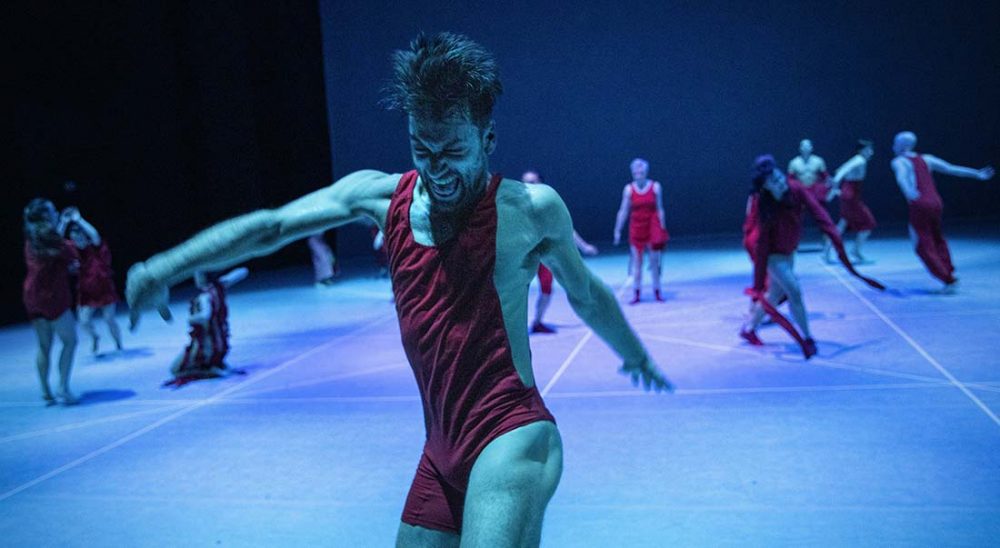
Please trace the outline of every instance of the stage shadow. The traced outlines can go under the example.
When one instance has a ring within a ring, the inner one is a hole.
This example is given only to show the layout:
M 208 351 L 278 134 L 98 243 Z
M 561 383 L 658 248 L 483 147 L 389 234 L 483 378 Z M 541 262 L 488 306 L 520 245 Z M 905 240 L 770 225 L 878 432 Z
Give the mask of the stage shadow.
M 955 295 L 953 294 L 946 293 L 939 289 L 914 288 L 887 288 L 885 294 L 900 298 L 906 298 L 916 296 L 922 296 L 947 297 Z
M 107 403 L 124 400 L 134 397 L 136 392 L 129 390 L 119 390 L 112 389 L 108 390 L 103 390 L 89 391 L 82 393 L 79 397 L 79 405 L 92 405 L 96 404 Z

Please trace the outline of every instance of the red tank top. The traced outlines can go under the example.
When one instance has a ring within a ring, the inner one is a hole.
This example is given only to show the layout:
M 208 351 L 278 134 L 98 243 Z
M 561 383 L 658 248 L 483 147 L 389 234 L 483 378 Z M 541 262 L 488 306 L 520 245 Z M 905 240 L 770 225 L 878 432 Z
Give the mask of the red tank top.
M 72 306 L 69 276 L 70 265 L 80 259 L 74 246 L 68 241 L 64 241 L 59 255 L 47 257 L 36 254 L 30 243 L 25 240 L 24 253 L 27 271 L 22 290 L 23 300 L 29 319 L 43 318 L 51 321 L 56 319 Z
M 520 426 L 541 420 L 553 420 L 535 387 L 525 387 L 515 369 L 498 294 L 494 284 L 497 219 L 496 195 L 501 179 L 499 174 L 493 176 L 485 194 L 475 206 L 457 235 L 439 246 L 424 246 L 414 241 L 409 214 L 418 175 L 414 170 L 403 175 L 392 197 L 385 224 L 385 239 L 403 346 L 421 394 L 427 437 L 425 453 L 443 475 L 468 474 L 478 454 L 493 439 Z
M 630 228 L 630 235 L 634 236 L 639 235 L 644 236 L 648 234 L 650 225 L 657 213 L 655 192 L 653 187 L 656 183 L 651 180 L 645 192 L 639 192 L 634 183 L 630 183 L 630 214 L 629 218 Z
M 78 285 L 78 301 L 80 305 L 100 307 L 117 302 L 117 293 L 113 278 L 112 262 L 110 250 L 106 241 L 102 240 L 99 246 L 90 245 L 78 250 L 80 257 L 80 265 Z
M 943 208 L 943 202 L 937 190 L 933 177 L 929 168 L 923 158 L 919 155 L 906 158 L 913 164 L 917 190 L 920 195 L 918 199 L 913 202 L 909 205 L 914 206 L 937 209 Z

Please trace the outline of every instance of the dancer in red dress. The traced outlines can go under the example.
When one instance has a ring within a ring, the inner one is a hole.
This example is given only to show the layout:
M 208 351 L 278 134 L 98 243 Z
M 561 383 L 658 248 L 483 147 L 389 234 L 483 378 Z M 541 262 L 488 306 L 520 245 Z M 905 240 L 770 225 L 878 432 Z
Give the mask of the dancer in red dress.
M 839 235 L 829 216 L 812 194 L 798 183 L 787 179 L 776 167 L 772 155 L 763 155 L 756 160 L 753 187 L 756 196 L 756 227 L 758 234 L 752 254 L 754 261 L 754 285 L 750 292 L 755 302 L 750 318 L 740 331 L 740 336 L 753 345 L 763 344 L 755 332 L 767 313 L 800 344 L 806 360 L 817 353 L 817 348 L 810 330 L 800 284 L 794 272 L 794 254 L 801 237 L 803 212 L 808 211 L 836 248 L 843 264 L 850 272 L 875 288 L 885 289 L 879 282 L 859 275 L 848 260 Z M 793 316 L 802 334 L 774 308 L 782 297 L 787 297 Z
M 856 261 L 865 263 L 866 259 L 861 250 L 876 225 L 876 220 L 862 198 L 862 187 L 866 174 L 866 167 L 874 153 L 873 143 L 868 140 L 858 140 L 856 154 L 837 169 L 830 183 L 830 190 L 827 198 L 827 202 L 839 195 L 841 217 L 837 224 L 838 231 L 842 236 L 847 230 L 856 233 L 852 254 Z M 834 262 L 830 243 L 827 238 L 823 254 L 828 263 Z
M 534 319 L 530 328 L 532 333 L 547 334 L 556 333 L 555 329 L 543 322 L 545 313 L 551 302 L 553 287 L 553 274 L 545 265 L 540 263 L 538 269 L 537 275 L 540 287 L 540 291 L 536 301 Z M 597 248 L 587 242 L 574 230 L 573 235 L 574 241 L 577 247 L 583 255 L 593 256 L 598 254 Z M 527 184 L 545 183 L 538 171 L 530 170 L 522 174 L 521 181 Z
M 295 240 L 363 216 L 375 220 L 384 232 L 403 348 L 412 367 L 423 409 L 426 440 L 397 534 L 396 546 L 538 546 L 544 513 L 562 473 L 562 445 L 559 432 L 538 392 L 532 367 L 527 322 L 528 289 L 540 261 L 545 263 L 565 290 L 575 313 L 625 361 L 620 371 L 648 390 L 669 390 L 671 386 L 629 326 L 611 290 L 585 266 L 572 238 L 572 222 L 564 203 L 550 186 L 510 180 L 490 172 L 488 159 L 498 143 L 491 110 L 502 88 L 493 55 L 464 36 L 443 33 L 415 38 L 408 49 L 396 53 L 389 105 L 406 113 L 414 171 L 395 175 L 369 169 L 352 173 L 325 188 L 276 209 L 260 210 L 217 224 L 176 247 L 131 267 L 126 291 L 135 322 L 144 308 L 155 308 L 168 318 L 168 288 L 201 268 L 219 268 L 271 252 Z
M 113 278 L 110 250 L 107 243 L 93 226 L 81 216 L 77 208 L 67 208 L 62 216 L 66 232 L 78 252 L 80 259 L 80 265 L 77 290 L 78 318 L 84 330 L 92 339 L 92 353 L 99 352 L 99 337 L 94 326 L 94 316 L 99 314 L 107 324 L 118 351 L 122 349 L 121 331 L 115 317 L 117 303 L 119 299 Z
M 48 200 L 37 198 L 28 203 L 23 212 L 25 240 L 24 254 L 27 271 L 23 286 L 22 297 L 28 317 L 36 332 L 38 343 L 36 362 L 43 398 L 48 406 L 57 403 L 48 383 L 51 349 L 54 336 L 59 338 L 62 344 L 58 365 L 59 377 L 59 387 L 56 395 L 66 406 L 78 403 L 76 396 L 70 391 L 69 382 L 77 340 L 75 320 L 72 313 L 69 273 L 79 267 L 79 257 L 74 247 L 62 237 L 57 214 L 54 205 Z
M 942 233 L 942 222 L 943 202 L 937 190 L 932 172 L 937 171 L 949 175 L 986 181 L 993 177 L 994 169 L 989 166 L 979 169 L 957 166 L 929 154 L 919 154 L 914 151 L 917 141 L 916 134 L 907 131 L 896 134 L 893 148 L 896 155 L 891 164 L 898 184 L 909 204 L 909 221 L 911 237 L 914 241 L 917 254 L 932 275 L 944 283 L 943 293 L 953 293 L 956 289 L 958 280 L 954 275 L 955 269 L 952 263 L 949 249 Z
M 247 277 L 249 271 L 245 268 L 238 268 L 219 277 L 199 271 L 195 272 L 194 279 L 199 292 L 191 301 L 189 309 L 190 343 L 174 361 L 171 367 L 172 379 L 163 385 L 179 387 L 193 380 L 223 376 L 229 369 L 225 361 L 230 348 L 229 341 L 230 336 L 226 295 L 229 288 Z
M 626 220 L 629 224 L 630 264 L 629 272 L 633 276 L 634 292 L 630 305 L 640 302 L 642 279 L 643 254 L 648 248 L 649 254 L 649 267 L 651 274 L 655 301 L 664 301 L 661 292 L 661 254 L 669 239 L 665 224 L 665 216 L 662 203 L 662 185 L 658 182 L 648 179 L 649 162 L 638 157 L 630 163 L 633 181 L 625 186 L 622 193 L 622 201 L 616 219 L 614 234 L 614 244 L 619 245 L 621 238 L 621 231 Z

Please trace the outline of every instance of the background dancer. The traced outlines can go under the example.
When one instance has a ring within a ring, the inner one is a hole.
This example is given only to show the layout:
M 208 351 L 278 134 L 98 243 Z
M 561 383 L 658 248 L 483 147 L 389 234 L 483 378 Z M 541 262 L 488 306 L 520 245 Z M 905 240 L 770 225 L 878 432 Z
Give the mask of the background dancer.
M 930 154 L 919 154 L 914 151 L 917 141 L 916 135 L 908 130 L 895 135 L 893 147 L 896 156 L 891 163 L 897 183 L 909 204 L 909 226 L 911 238 L 914 242 L 916 253 L 931 274 L 945 284 L 942 291 L 949 294 L 955 291 L 958 280 L 954 275 L 955 269 L 951 261 L 950 252 L 942 232 L 943 201 L 937 191 L 932 171 L 965 178 L 972 178 L 985 181 L 993 177 L 994 169 L 989 166 L 979 169 L 953 165 Z
M 198 270 L 194 274 L 194 280 L 199 292 L 191 301 L 189 309 L 190 341 L 187 346 L 171 365 L 172 380 L 165 382 L 164 386 L 180 387 L 194 380 L 223 376 L 229 369 L 225 361 L 230 348 L 229 341 L 230 336 L 226 295 L 229 288 L 248 277 L 248 269 L 240 267 L 218 277 Z
M 443 33 L 430 37 L 420 34 L 406 50 L 395 53 L 389 105 L 407 114 L 413 171 L 394 175 L 371 170 L 355 172 L 329 186 L 275 210 L 261 210 L 215 225 L 176 247 L 131 267 L 127 291 L 135 322 L 143 308 L 155 307 L 167 318 L 168 287 L 199 269 L 220 267 L 271 252 L 292 241 L 365 215 L 377 222 L 384 231 L 403 346 L 415 374 L 425 413 L 426 441 L 404 509 L 396 546 L 538 546 L 545 507 L 556 489 L 563 465 L 560 434 L 535 385 L 526 323 L 528 286 L 540 260 L 547 264 L 566 291 L 575 312 L 625 360 L 621 371 L 650 390 L 671 388 L 625 320 L 613 293 L 585 266 L 573 241 L 571 218 L 561 198 L 546 184 L 527 185 L 489 173 L 488 157 L 497 146 L 492 107 L 502 88 L 491 53 L 461 35 Z
M 803 139 L 800 143 L 799 150 L 800 154 L 791 160 L 788 165 L 788 179 L 799 183 L 803 188 L 812 193 L 818 203 L 825 203 L 828 195 L 828 188 L 827 184 L 828 174 L 824 159 L 814 154 L 813 144 L 810 139 Z
M 614 231 L 614 246 L 620 243 L 622 228 L 627 218 L 629 226 L 630 264 L 629 273 L 633 276 L 634 294 L 629 304 L 637 304 L 640 300 L 642 281 L 642 258 L 645 250 L 649 248 L 649 264 L 655 301 L 664 302 L 661 293 L 661 254 L 669 238 L 665 223 L 665 215 L 662 203 L 662 188 L 659 182 L 648 180 L 649 162 L 640 158 L 635 158 L 630 165 L 633 181 L 625 186 L 622 193 L 622 201 L 616 217 L 616 223 Z
M 62 238 L 56 209 L 50 201 L 37 197 L 26 205 L 23 212 L 23 224 L 25 238 L 24 253 L 27 272 L 23 285 L 22 297 L 24 305 L 37 337 L 38 346 L 36 362 L 43 398 L 48 406 L 56 403 L 48 382 L 51 348 L 54 336 L 58 337 L 62 344 L 58 365 L 59 385 L 56 396 L 66 405 L 78 404 L 78 399 L 70 390 L 69 382 L 77 340 L 75 320 L 71 311 L 72 302 L 70 293 L 69 270 L 78 268 L 79 258 L 74 247 Z
M 544 316 L 551 302 L 553 286 L 553 274 L 545 265 L 540 263 L 538 269 L 537 276 L 539 281 L 540 291 L 536 301 L 534 318 L 530 329 L 532 333 L 550 334 L 556 332 L 555 328 L 543 323 Z M 584 240 L 574 229 L 573 238 L 578 249 L 583 255 L 594 256 L 598 254 L 597 248 Z M 543 183 L 545 179 L 536 171 L 530 170 L 522 174 L 521 181 L 527 184 Z
M 837 224 L 838 232 L 843 236 L 847 230 L 855 233 L 854 246 L 851 253 L 857 262 L 865 262 L 866 258 L 861 251 L 876 224 L 875 219 L 862 197 L 862 188 L 866 173 L 867 164 L 874 153 L 872 141 L 863 139 L 858 141 L 855 155 L 837 169 L 830 182 L 830 190 L 826 198 L 827 202 L 840 195 L 840 218 Z M 827 263 L 834 262 L 830 241 L 826 237 L 824 247 L 824 257 Z
M 307 241 L 310 250 L 314 273 L 314 281 L 317 286 L 323 286 L 327 287 L 333 285 L 340 274 L 340 268 L 336 257 L 337 237 L 337 230 L 330 230 L 333 244 L 332 248 L 327 242 L 323 231 L 310 236 Z
M 94 326 L 94 316 L 99 314 L 107 324 L 117 350 L 122 350 L 121 330 L 116 320 L 116 304 L 119 300 L 113 277 L 110 248 L 107 243 L 90 223 L 84 219 L 76 208 L 71 207 L 64 210 L 61 223 L 65 225 L 65 231 L 78 253 L 80 261 L 77 289 L 78 319 L 84 330 L 92 339 L 92 352 L 96 354 L 99 350 L 99 336 Z
M 809 325 L 800 284 L 794 272 L 794 255 L 801 236 L 803 210 L 808 211 L 836 248 L 842 261 L 851 273 L 877 288 L 885 289 L 879 282 L 859 276 L 848 260 L 838 233 L 829 216 L 812 194 L 795 181 L 789 180 L 776 168 L 773 156 L 764 155 L 756 159 L 752 190 L 757 194 L 757 224 L 759 233 L 754 254 L 754 282 L 752 297 L 757 304 L 753 307 L 750 318 L 741 329 L 740 336 L 753 345 L 763 345 L 756 332 L 766 312 L 798 342 L 806 359 L 816 354 L 817 350 Z M 801 335 L 774 307 L 783 297 L 787 297 L 793 317 L 801 330 Z

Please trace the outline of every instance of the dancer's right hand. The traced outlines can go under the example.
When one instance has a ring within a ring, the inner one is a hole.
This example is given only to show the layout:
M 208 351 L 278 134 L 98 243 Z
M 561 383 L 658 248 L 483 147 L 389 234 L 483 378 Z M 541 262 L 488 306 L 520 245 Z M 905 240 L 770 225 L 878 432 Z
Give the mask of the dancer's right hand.
M 167 286 L 155 278 L 147 269 L 145 263 L 140 262 L 132 266 L 129 270 L 127 275 L 125 295 L 130 311 L 130 329 L 135 330 L 138 325 L 141 314 L 146 309 L 155 308 L 165 321 L 172 321 L 172 315 L 168 307 L 169 299 L 169 292 Z
M 620 232 L 616 231 L 614 234 L 614 239 L 613 244 L 616 246 L 620 244 L 621 234 Z

